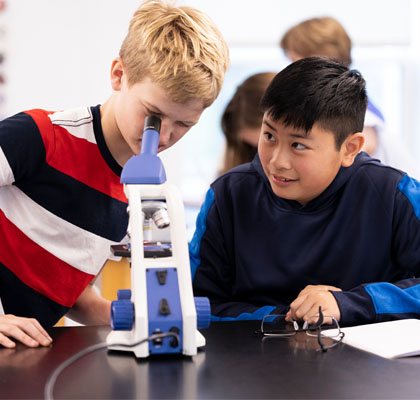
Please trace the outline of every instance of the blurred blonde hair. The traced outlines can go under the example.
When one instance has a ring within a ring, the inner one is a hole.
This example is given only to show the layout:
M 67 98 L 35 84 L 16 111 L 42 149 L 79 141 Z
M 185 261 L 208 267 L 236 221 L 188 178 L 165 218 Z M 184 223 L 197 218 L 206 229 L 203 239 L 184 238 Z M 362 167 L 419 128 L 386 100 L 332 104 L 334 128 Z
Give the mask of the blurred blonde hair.
M 306 20 L 290 28 L 283 36 L 280 42 L 280 46 L 286 53 L 292 51 L 303 58 L 313 56 L 324 56 L 332 58 L 342 63 L 348 67 L 351 63 L 351 51 L 352 43 L 350 38 L 342 25 L 335 19 L 331 17 L 321 17 Z
M 221 34 L 211 19 L 201 11 L 188 6 L 176 7 L 173 2 L 169 3 L 161 0 L 145 0 L 135 12 L 130 22 L 128 33 L 120 49 L 120 56 L 123 61 L 129 85 L 139 82 L 146 77 L 150 77 L 152 81 L 166 90 L 173 101 L 183 103 L 193 99 L 203 99 L 205 108 L 213 102 L 220 92 L 229 61 L 228 47 Z

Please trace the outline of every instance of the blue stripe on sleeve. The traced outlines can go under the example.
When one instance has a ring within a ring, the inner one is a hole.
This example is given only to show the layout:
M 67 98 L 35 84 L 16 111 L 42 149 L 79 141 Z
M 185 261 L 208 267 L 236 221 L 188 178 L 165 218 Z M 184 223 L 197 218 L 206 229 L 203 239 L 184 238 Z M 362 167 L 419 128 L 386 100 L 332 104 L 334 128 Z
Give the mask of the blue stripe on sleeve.
M 197 217 L 196 228 L 195 232 L 191 241 L 189 245 L 189 249 L 191 272 L 191 276 L 193 280 L 197 268 L 201 261 L 200 254 L 200 246 L 202 237 L 206 229 L 206 220 L 208 212 L 210 208 L 214 201 L 214 192 L 211 187 L 207 192 L 205 200 L 201 207 L 200 211 Z
M 398 185 L 398 189 L 406 196 L 412 205 L 416 216 L 420 221 L 420 182 L 412 178 L 407 175 L 405 175 L 401 180 Z
M 276 307 L 272 306 L 264 306 L 252 313 L 243 313 L 239 315 L 236 317 L 220 317 L 212 315 L 211 317 L 211 321 L 213 322 L 222 321 L 232 321 L 253 320 L 262 320 L 265 315 L 269 315 Z
M 377 314 L 420 313 L 420 285 L 413 286 L 406 289 L 402 289 L 390 283 L 384 282 L 364 286 L 366 290 L 371 297 Z

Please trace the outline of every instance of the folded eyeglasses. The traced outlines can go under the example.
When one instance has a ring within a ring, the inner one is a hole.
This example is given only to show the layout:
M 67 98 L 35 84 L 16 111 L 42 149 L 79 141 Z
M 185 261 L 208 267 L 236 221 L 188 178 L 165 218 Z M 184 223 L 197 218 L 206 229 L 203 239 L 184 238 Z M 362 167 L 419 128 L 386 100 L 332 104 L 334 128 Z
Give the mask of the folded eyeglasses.
M 342 340 L 345 334 L 341 330 L 337 320 L 331 316 L 324 316 L 321 307 L 319 307 L 318 314 L 309 319 L 309 321 L 316 321 L 311 323 L 306 321 L 302 323 L 293 320 L 291 321 L 286 321 L 286 315 L 274 314 L 267 315 L 262 319 L 260 331 L 264 336 L 275 337 L 286 337 L 294 335 L 299 332 L 305 332 L 308 336 L 317 337 L 318 344 L 323 352 L 338 345 Z M 325 320 L 332 323 L 324 324 Z M 332 343 L 328 345 L 328 343 L 332 338 Z

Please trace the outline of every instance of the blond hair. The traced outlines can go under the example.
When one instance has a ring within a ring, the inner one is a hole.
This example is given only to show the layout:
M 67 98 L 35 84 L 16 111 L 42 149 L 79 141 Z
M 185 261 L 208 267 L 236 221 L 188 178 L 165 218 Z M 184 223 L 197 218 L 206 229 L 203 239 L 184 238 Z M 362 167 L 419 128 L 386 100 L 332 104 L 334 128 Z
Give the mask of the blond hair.
M 212 103 L 220 92 L 229 61 L 228 46 L 213 22 L 207 15 L 196 9 L 186 6 L 178 7 L 160 0 L 147 0 L 136 10 L 130 22 L 128 33 L 120 49 L 120 56 L 123 61 L 129 85 L 135 84 L 147 77 L 167 91 L 173 101 L 183 103 L 193 99 L 202 99 L 206 108 Z
M 280 43 L 281 48 L 286 52 L 292 51 L 303 58 L 313 56 L 324 56 L 332 58 L 342 63 L 348 67 L 351 63 L 351 51 L 352 43 L 350 38 L 342 25 L 335 19 L 331 17 L 321 17 L 306 20 L 290 28 L 282 37 Z

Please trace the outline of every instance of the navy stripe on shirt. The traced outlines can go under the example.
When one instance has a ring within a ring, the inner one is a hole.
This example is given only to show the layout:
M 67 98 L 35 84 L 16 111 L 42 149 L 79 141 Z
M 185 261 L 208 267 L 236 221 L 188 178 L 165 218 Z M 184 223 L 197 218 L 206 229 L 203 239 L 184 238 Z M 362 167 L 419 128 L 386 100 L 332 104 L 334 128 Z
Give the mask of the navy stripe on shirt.
M 100 111 L 100 106 L 91 107 L 93 120 L 93 124 L 95 139 L 97 143 L 100 152 L 105 161 L 113 172 L 118 176 L 121 176 L 122 168 L 116 161 L 113 157 L 107 146 L 103 135 L 101 122 Z
M 11 119 L 6 119 L 0 122 L 0 132 L 8 132 L 0 137 L 0 144 L 15 177 L 25 178 L 31 176 L 41 163 L 45 161 L 46 155 L 44 144 L 38 128 L 31 116 L 25 113 L 19 113 Z M 25 145 L 22 145 L 21 140 L 25 140 Z
M 68 312 L 69 308 L 61 305 L 49 299 L 31 288 L 25 284 L 19 279 L 6 267 L 0 261 L 0 295 L 5 314 L 11 314 L 29 318 L 36 318 L 42 326 L 46 328 L 53 326 L 58 320 Z
M 124 202 L 114 199 L 55 169 L 44 162 L 37 175 L 33 177 L 30 181 L 23 181 L 14 184 L 29 197 L 41 206 L 55 215 L 80 228 L 113 241 L 120 241 L 125 235 L 127 227 L 127 206 Z M 72 202 L 80 204 L 80 208 L 75 212 Z M 114 221 L 120 221 L 116 224 L 110 224 L 107 222 L 110 218 Z M 92 218 L 93 213 L 95 217 Z

